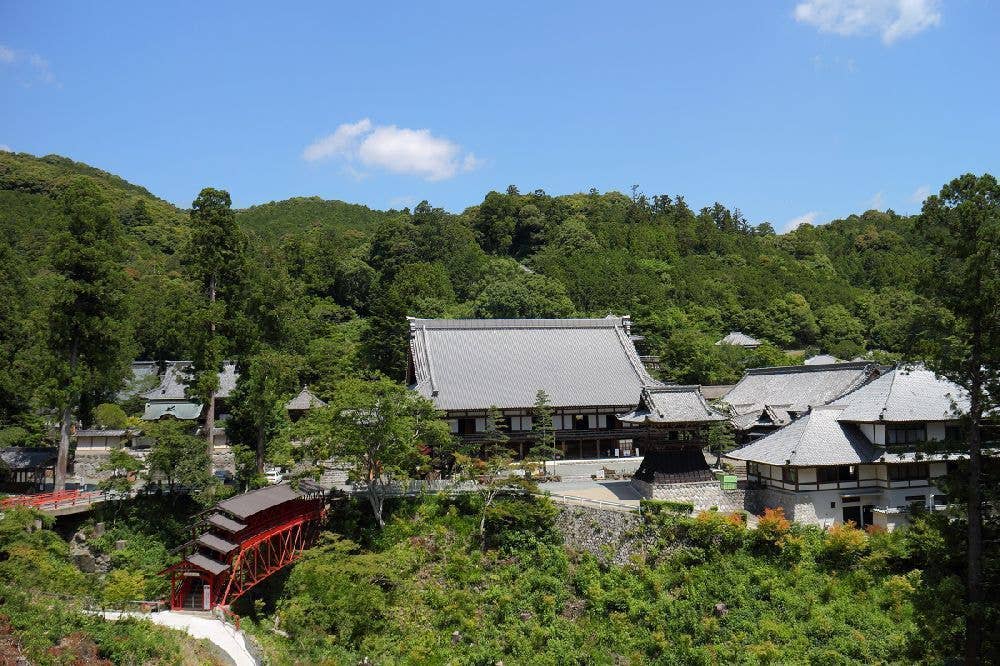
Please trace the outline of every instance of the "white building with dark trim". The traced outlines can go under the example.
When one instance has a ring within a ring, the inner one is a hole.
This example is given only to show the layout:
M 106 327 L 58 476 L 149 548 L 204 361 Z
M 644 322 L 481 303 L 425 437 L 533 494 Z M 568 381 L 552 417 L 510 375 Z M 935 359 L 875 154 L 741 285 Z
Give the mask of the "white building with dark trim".
M 934 481 L 948 473 L 950 465 L 968 456 L 961 453 L 963 436 L 958 423 L 959 413 L 968 408 L 967 396 L 960 387 L 919 366 L 897 368 L 826 405 L 813 406 L 802 417 L 776 431 L 726 455 L 730 458 L 746 461 L 748 479 L 763 506 L 783 507 L 787 517 L 800 522 L 827 525 L 851 521 L 860 526 L 879 525 L 891 528 L 906 521 L 907 512 L 914 504 L 930 509 L 942 506 L 948 501 Z

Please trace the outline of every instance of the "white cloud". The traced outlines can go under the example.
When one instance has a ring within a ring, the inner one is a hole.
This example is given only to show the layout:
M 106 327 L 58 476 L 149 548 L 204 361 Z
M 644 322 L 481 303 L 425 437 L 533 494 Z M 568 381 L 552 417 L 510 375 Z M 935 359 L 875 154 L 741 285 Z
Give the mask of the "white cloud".
M 881 210 L 884 206 L 884 191 L 879 191 L 872 196 L 867 205 L 869 209 Z
M 30 70 L 36 79 L 46 84 L 59 85 L 51 69 L 49 62 L 38 54 L 18 51 L 0 44 L 0 64 L 9 65 Z M 25 81 L 25 85 L 29 85 L 33 82 Z
M 792 219 L 787 222 L 783 229 L 784 233 L 790 232 L 796 229 L 803 224 L 807 224 L 814 225 L 816 218 L 821 214 L 817 211 L 810 211 Z
M 338 127 L 335 132 L 315 141 L 304 149 L 302 156 L 306 161 L 315 161 L 339 155 L 345 155 L 354 151 L 359 137 L 371 129 L 371 121 L 366 118 L 352 124 L 343 124 Z
M 932 191 L 930 186 L 925 184 L 918 187 L 916 189 L 910 197 L 910 202 L 915 204 L 922 205 L 925 199 L 931 195 Z
M 13 150 L 8 145 L 4 144 L 0 144 L 0 152 L 13 152 Z
M 346 170 L 355 177 L 364 177 L 363 173 L 350 164 L 355 161 L 368 168 L 379 169 L 393 173 L 419 176 L 431 181 L 443 180 L 453 177 L 459 173 L 474 170 L 482 165 L 482 161 L 470 152 L 466 153 L 459 145 L 445 138 L 435 136 L 427 129 L 415 129 L 401 128 L 394 125 L 378 126 L 366 118 L 354 123 L 343 123 L 332 133 L 315 141 L 303 150 L 302 157 L 308 161 L 317 161 L 337 157 L 347 161 Z
M 900 39 L 913 36 L 941 23 L 940 0 L 805 0 L 796 5 L 793 14 L 796 21 L 814 26 L 821 31 L 847 36 L 879 34 L 885 44 L 889 45 Z

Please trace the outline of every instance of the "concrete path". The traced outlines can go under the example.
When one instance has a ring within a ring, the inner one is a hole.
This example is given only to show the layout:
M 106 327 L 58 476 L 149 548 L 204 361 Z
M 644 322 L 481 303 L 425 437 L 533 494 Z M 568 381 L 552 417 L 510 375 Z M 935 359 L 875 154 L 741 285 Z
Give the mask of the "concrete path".
M 106 618 L 114 620 L 124 616 L 148 620 L 153 623 L 183 631 L 195 638 L 208 640 L 217 646 L 230 657 L 236 666 L 258 666 L 258 663 L 247 648 L 246 642 L 242 632 L 216 618 L 207 615 L 168 611 L 150 613 L 135 613 L 105 612 L 101 614 Z

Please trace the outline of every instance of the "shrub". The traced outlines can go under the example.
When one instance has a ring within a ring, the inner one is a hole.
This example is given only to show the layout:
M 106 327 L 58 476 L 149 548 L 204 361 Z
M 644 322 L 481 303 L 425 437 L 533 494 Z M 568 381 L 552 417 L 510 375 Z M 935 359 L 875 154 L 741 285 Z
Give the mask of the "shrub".
M 831 564 L 838 566 L 846 566 L 856 563 L 868 548 L 868 536 L 864 531 L 857 528 L 852 521 L 842 524 L 836 524 L 829 528 L 824 539 L 821 554 L 824 559 Z
M 785 518 L 783 507 L 766 508 L 763 513 L 759 518 L 756 532 L 758 539 L 766 543 L 775 544 L 787 533 L 791 527 L 790 521 Z
M 717 512 L 706 512 L 702 511 L 690 524 L 688 530 L 688 537 L 692 544 L 712 551 L 734 551 L 742 545 L 746 532 L 742 520 L 738 514 L 721 514 Z
M 665 512 L 686 515 L 690 515 L 694 510 L 694 504 L 690 502 L 683 502 L 667 500 L 643 499 L 640 502 L 640 509 L 643 514 L 657 515 Z

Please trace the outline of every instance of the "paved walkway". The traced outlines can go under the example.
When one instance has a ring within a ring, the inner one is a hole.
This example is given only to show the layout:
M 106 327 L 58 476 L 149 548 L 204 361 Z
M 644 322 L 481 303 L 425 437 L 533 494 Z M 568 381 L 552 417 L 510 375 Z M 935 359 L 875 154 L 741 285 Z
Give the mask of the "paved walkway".
M 124 616 L 148 620 L 152 623 L 180 630 L 197 639 L 207 639 L 228 655 L 236 666 L 258 666 L 258 663 L 247 648 L 243 634 L 221 620 L 204 614 L 197 614 L 169 611 L 150 613 L 125 613 L 108 611 L 101 614 L 106 618 L 114 620 Z

